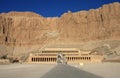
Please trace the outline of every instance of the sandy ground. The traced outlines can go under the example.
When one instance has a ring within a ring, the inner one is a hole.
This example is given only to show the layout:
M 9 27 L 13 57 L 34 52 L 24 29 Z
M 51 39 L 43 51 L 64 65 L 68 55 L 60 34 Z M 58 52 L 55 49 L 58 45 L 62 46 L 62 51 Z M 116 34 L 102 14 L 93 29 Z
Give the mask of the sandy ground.
M 76 68 L 72 66 L 68 65 L 66 65 L 60 64 L 56 66 L 51 70 L 42 76 L 41 78 L 101 78 L 101 77 L 96 75 L 89 72 L 87 72 L 83 70 Z
M 73 73 L 72 76 L 72 77 L 77 78 L 81 78 L 85 74 L 90 75 L 90 74 L 94 76 L 95 78 L 97 75 L 97 78 L 120 78 L 120 63 L 100 63 L 96 64 L 85 64 L 82 66 L 77 65 L 79 64 L 68 66 L 60 66 L 54 65 L 38 64 L 16 64 L 4 65 L 0 65 L 0 78 L 48 78 L 48 77 L 50 78 L 49 74 L 50 75 L 55 75 L 54 71 L 55 72 L 60 72 L 60 75 L 59 73 L 55 73 L 58 74 L 55 76 L 59 75 L 62 76 L 62 74 L 63 74 L 67 75 L 67 76 L 61 77 L 62 78 L 67 78 L 67 77 L 68 75 L 70 76 L 69 74 Z M 64 73 L 65 71 L 66 73 L 66 74 Z M 58 78 L 57 76 L 56 78 Z M 89 76 L 88 78 L 90 78 Z
M 0 78 L 39 78 L 48 71 L 55 66 L 53 65 L 46 65 L 40 64 L 42 65 L 38 64 L 13 64 L 9 65 L 0 65 Z
M 75 67 L 83 70 L 94 74 L 101 77 L 102 78 L 120 78 L 120 63 L 97 63 L 99 64 L 95 63 L 97 64 L 85 64 L 82 66 L 76 65 L 72 65 Z

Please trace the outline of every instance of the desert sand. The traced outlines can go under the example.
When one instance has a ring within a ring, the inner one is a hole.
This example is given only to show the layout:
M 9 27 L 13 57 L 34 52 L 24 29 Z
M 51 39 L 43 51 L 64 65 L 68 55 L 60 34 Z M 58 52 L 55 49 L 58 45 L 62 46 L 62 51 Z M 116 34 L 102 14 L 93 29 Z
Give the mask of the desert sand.
M 97 63 L 95 64 L 85 64 L 82 66 L 77 65 L 79 64 L 65 65 L 55 65 L 49 64 L 51 65 L 45 64 L 14 64 L 4 65 L 0 65 L 0 78 L 48 78 L 48 76 L 50 77 L 61 76 L 61 78 L 66 78 L 70 76 L 72 73 L 72 77 L 77 78 L 85 77 L 86 73 L 90 78 L 90 75 L 94 76 L 96 78 L 96 77 L 99 78 L 119 78 L 120 76 L 119 71 L 120 73 L 120 63 Z M 57 73 L 54 73 L 55 72 Z M 54 75 L 56 76 L 53 76 Z

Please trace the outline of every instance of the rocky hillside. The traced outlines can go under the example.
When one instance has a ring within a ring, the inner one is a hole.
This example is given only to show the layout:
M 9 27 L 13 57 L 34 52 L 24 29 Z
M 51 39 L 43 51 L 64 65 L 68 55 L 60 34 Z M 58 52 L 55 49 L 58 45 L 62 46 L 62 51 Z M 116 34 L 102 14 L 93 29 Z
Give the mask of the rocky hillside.
M 31 46 L 37 46 L 37 45 L 41 48 L 44 46 L 48 44 L 57 44 L 62 43 L 66 44 L 71 43 L 76 43 L 78 44 L 82 42 L 96 41 L 101 40 L 120 40 L 120 3 L 115 2 L 115 3 L 104 5 L 101 7 L 97 9 L 91 9 L 88 11 L 82 11 L 71 13 L 73 12 L 68 11 L 68 13 L 64 13 L 61 17 L 57 17 L 47 18 L 41 16 L 35 13 L 31 12 L 17 12 L 1 13 L 0 16 L 0 44 L 2 45 L 6 45 L 8 50 L 12 52 L 12 51 L 16 49 L 16 51 L 14 52 L 20 52 L 18 48 L 19 47 L 15 48 L 17 46 L 21 47 L 20 48 L 23 46 L 29 46 L 33 48 L 30 50 L 34 50 L 37 49 Z M 31 48 L 27 48 L 27 49 L 24 47 L 21 49 L 23 53 L 28 51 Z
M 120 39 L 120 3 L 114 3 L 112 4 L 104 5 L 101 7 L 97 9 L 92 9 L 88 11 L 82 11 L 73 13 L 69 11 L 68 13 L 64 13 L 61 17 L 57 18 L 58 17 L 49 18 L 45 18 L 34 13 L 30 12 L 14 12 L 4 13 L 0 14 L 0 43 L 3 44 L 15 44 L 19 45 L 26 44 L 41 44 L 43 41 L 53 37 L 58 37 L 60 38 L 55 41 L 59 40 L 64 42 L 69 41 L 69 42 L 74 41 L 79 42 L 84 41 L 95 40 L 114 39 Z

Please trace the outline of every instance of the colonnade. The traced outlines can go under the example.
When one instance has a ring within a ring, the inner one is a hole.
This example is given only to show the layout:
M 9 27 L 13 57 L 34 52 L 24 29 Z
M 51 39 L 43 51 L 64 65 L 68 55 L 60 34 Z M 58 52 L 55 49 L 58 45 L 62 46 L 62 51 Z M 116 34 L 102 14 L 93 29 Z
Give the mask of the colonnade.
M 89 61 L 91 60 L 91 57 L 67 57 L 65 58 L 69 61 L 78 61 L 83 60 L 86 61 L 84 60 Z
M 58 58 L 50 57 L 32 57 L 31 61 L 34 62 L 56 62 L 56 59 Z
M 56 62 L 57 61 L 57 57 L 31 57 L 31 62 L 49 62 L 47 63 L 52 62 Z M 65 58 L 67 59 L 67 62 L 82 61 L 91 61 L 91 57 L 77 57 L 71 56 L 73 57 L 70 56 Z

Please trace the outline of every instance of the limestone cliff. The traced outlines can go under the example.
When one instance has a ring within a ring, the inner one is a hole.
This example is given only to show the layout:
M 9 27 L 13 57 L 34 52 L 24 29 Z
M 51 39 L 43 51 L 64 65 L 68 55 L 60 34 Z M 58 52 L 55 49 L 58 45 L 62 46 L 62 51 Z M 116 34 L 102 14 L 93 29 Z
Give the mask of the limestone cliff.
M 88 11 L 81 11 L 72 13 L 72 12 L 65 13 L 60 17 L 46 18 L 39 15 L 35 13 L 31 12 L 14 12 L 4 13 L 0 14 L 0 44 L 8 45 L 40 45 L 54 43 L 77 43 L 92 41 L 97 40 L 120 40 L 120 3 L 115 2 L 115 3 L 104 5 L 101 7 L 97 9 L 91 9 Z
M 59 23 L 58 26 L 61 31 L 62 32 L 63 32 L 62 36 L 64 36 L 61 38 L 65 38 L 69 39 L 67 38 L 73 39 L 73 41 L 78 39 L 78 41 L 84 41 L 95 40 L 114 39 L 120 39 L 120 35 L 119 37 L 120 31 L 120 4 L 118 3 L 112 3 L 114 4 L 104 5 L 101 7 L 97 9 L 96 10 L 92 9 L 88 11 L 82 11 L 74 13 L 69 13 L 71 12 L 63 14 L 58 23 Z
M 1 42 L 0 43 L 2 44 L 6 43 L 4 44 L 15 44 L 19 45 L 24 44 L 30 44 L 34 43 L 35 44 L 39 44 L 39 42 L 43 42 L 45 37 L 44 34 L 45 34 L 49 31 L 53 30 L 56 27 L 52 27 L 57 25 L 56 24 L 55 22 L 57 18 L 53 18 L 51 19 L 47 18 L 47 19 L 40 16 L 34 13 L 25 12 L 21 13 L 17 12 L 11 12 L 7 14 L 1 14 L 0 17 L 0 33 L 1 31 L 0 36 L 1 36 L 0 39 Z

